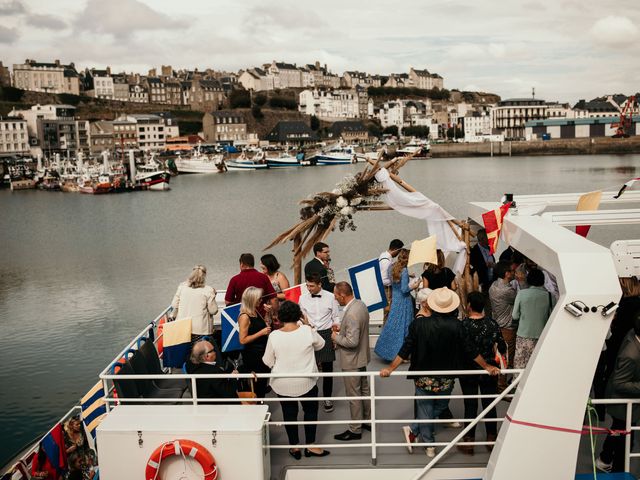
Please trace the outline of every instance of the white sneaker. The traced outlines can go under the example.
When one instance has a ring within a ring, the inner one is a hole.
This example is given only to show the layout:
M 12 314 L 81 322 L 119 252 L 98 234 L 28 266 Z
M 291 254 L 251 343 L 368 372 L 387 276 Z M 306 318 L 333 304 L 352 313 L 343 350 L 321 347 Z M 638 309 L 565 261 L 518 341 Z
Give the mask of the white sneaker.
M 403 426 L 402 429 L 406 444 L 407 449 L 410 454 L 413 453 L 412 443 L 416 441 L 416 437 L 411 430 L 412 429 L 408 426 Z
M 460 428 L 463 426 L 460 422 L 456 421 L 454 421 L 446 424 L 444 425 L 448 428 Z
M 324 401 L 323 402 L 323 408 L 326 413 L 329 413 L 334 411 L 334 405 L 332 401 L 326 400 Z
M 610 473 L 612 469 L 612 463 L 606 463 L 600 459 L 600 457 L 599 456 L 596 460 L 596 468 L 601 471 L 606 473 Z
M 426 447 L 425 452 L 428 458 L 434 458 L 436 455 L 436 451 L 435 447 Z

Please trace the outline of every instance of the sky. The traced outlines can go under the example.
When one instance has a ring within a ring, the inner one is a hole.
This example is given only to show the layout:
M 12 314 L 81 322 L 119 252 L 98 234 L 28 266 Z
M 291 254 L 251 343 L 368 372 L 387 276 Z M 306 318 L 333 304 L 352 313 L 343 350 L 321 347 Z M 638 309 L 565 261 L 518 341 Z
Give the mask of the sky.
M 277 60 L 300 64 L 320 62 L 339 75 L 348 69 L 378 74 L 407 72 L 410 67 L 425 69 L 444 77 L 445 88 L 498 93 L 502 98 L 529 97 L 534 87 L 537 98 L 571 103 L 609 93 L 631 94 L 640 90 L 637 48 L 640 37 L 640 2 L 636 0 L 605 2 L 598 0 L 404 0 L 400 1 L 356 0 L 119 0 L 0 0 L 0 61 L 9 66 L 29 60 L 74 62 L 77 68 L 111 66 L 112 70 L 144 72 L 164 64 L 175 67 L 236 71 Z

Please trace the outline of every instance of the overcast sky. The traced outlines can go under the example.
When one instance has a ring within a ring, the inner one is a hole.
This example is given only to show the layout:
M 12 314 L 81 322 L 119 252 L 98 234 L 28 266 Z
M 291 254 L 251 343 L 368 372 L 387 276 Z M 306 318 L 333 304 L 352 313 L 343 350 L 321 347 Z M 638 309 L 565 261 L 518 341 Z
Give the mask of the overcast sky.
M 313 2 L 297 0 L 0 0 L 0 61 L 9 66 L 28 58 L 44 61 L 74 62 L 78 68 L 111 66 L 115 70 L 145 72 L 152 67 L 170 63 L 174 68 L 191 67 L 236 70 L 278 60 L 301 64 L 318 60 L 340 75 L 345 70 L 358 70 L 381 74 L 407 72 L 410 66 L 442 74 L 447 88 L 493 92 L 505 97 L 528 97 L 535 86 L 537 98 L 571 102 L 608 93 L 633 93 L 640 90 L 637 48 L 640 37 L 640 1 L 552 0 L 548 1 L 486 0 L 325 0 Z

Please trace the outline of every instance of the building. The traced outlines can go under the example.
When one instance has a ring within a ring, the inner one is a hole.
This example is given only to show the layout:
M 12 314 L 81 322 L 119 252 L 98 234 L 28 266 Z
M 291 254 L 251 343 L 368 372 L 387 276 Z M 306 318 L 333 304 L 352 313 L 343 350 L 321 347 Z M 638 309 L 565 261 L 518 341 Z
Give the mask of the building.
M 128 84 L 129 96 L 129 101 L 135 103 L 149 103 L 149 93 L 147 87 L 141 84 Z
M 47 105 L 40 105 L 38 104 L 26 110 L 17 110 L 14 108 L 9 114 L 10 117 L 21 118 L 27 122 L 27 129 L 30 145 L 35 146 L 42 145 L 43 138 L 39 133 L 38 120 L 63 120 L 73 123 L 75 119 L 75 115 L 76 107 L 69 105 L 55 105 L 51 104 Z
M 164 83 L 165 92 L 168 105 L 182 105 L 183 103 L 182 87 L 180 82 L 176 80 L 166 80 Z
M 267 136 L 266 138 L 269 142 L 276 143 L 283 145 L 298 145 L 310 143 L 314 143 L 318 141 L 318 136 L 306 123 L 299 121 L 280 121 Z
M 248 140 L 247 131 L 247 125 L 244 117 L 240 114 L 232 110 L 226 111 L 215 111 L 211 113 L 206 113 L 203 117 L 203 134 L 205 142 L 209 143 L 220 142 L 244 142 Z
M 492 121 L 492 127 L 494 133 L 503 134 L 506 139 L 525 138 L 525 124 L 530 121 L 543 120 L 548 117 L 548 104 L 543 100 L 532 98 L 515 98 L 500 101 L 491 111 Z
M 360 117 L 360 106 L 359 93 L 354 89 L 324 90 L 319 90 L 304 90 L 299 95 L 299 111 L 308 115 L 314 115 L 320 118 L 330 120 L 349 118 L 356 118 Z
M 605 117 L 598 117 L 567 119 L 552 119 L 532 121 L 527 122 L 525 126 L 525 132 L 526 138 L 531 140 L 538 139 L 559 139 L 612 137 L 616 132 L 619 118 L 610 116 Z M 633 116 L 631 128 L 628 133 L 633 136 L 640 135 L 640 116 Z
M 311 86 L 317 88 L 325 87 L 328 88 L 340 88 L 340 76 L 328 72 L 326 64 L 322 67 L 317 60 L 314 64 L 307 64 L 305 67 L 310 73 L 313 78 L 311 84 L 306 86 Z
M 149 102 L 156 104 L 164 104 L 168 103 L 168 99 L 165 85 L 163 81 L 158 77 L 147 77 L 146 81 L 149 94 Z
M 265 71 L 274 77 L 274 88 L 303 88 L 302 77 L 302 72 L 296 65 L 282 62 L 276 62 L 275 60 L 269 65 L 265 65 Z
M 444 89 L 443 79 L 439 74 L 432 74 L 427 70 L 417 70 L 411 67 L 408 74 L 410 86 L 421 89 Z
M 619 117 L 620 113 L 620 109 L 617 104 L 614 103 L 613 99 L 601 98 L 597 98 L 587 102 L 583 99 L 577 102 L 573 109 L 585 111 L 589 118 L 614 117 Z
M 273 75 L 268 75 L 265 70 L 258 68 L 252 68 L 241 73 L 237 80 L 246 90 L 261 91 L 266 91 L 273 90 L 275 78 Z
M 366 143 L 369 139 L 369 132 L 361 121 L 337 121 L 339 122 L 334 122 L 330 129 L 330 136 L 335 139 L 339 138 L 346 143 Z
M 154 150 L 163 149 L 166 144 L 166 135 L 163 118 L 157 115 L 145 114 L 133 114 L 118 118 L 131 124 L 135 125 L 135 130 L 137 145 L 142 150 Z M 118 132 L 114 124 L 114 133 L 117 137 Z
M 123 116 L 111 122 L 113 126 L 113 142 L 115 151 L 125 151 L 131 149 L 138 149 L 138 142 L 137 123 L 136 121 L 125 116 Z
M 223 105 L 226 97 L 223 89 L 219 81 L 214 79 L 194 79 L 191 83 L 188 101 L 186 104 L 190 105 L 192 110 L 201 111 L 219 110 Z
M 114 84 L 110 69 L 108 66 L 105 70 L 89 69 L 85 70 L 84 81 L 84 91 L 85 95 L 96 98 L 110 99 L 114 99 Z
M 0 118 L 0 157 L 13 155 L 28 154 L 30 149 L 29 144 L 29 139 L 26 120 L 17 118 Z
M 89 148 L 92 155 L 100 154 L 103 151 L 112 151 L 114 148 L 114 123 L 109 121 L 96 121 L 90 123 L 89 138 L 90 136 L 90 144 Z
M 114 87 L 114 95 L 113 99 L 119 101 L 129 102 L 130 98 L 129 85 L 128 80 L 125 74 L 112 75 L 112 79 Z
M 76 95 L 80 95 L 80 87 L 79 76 L 74 64 L 62 65 L 58 59 L 53 63 L 41 63 L 34 60 L 27 59 L 24 64 L 13 64 L 14 84 L 15 87 L 25 90 L 58 94 L 63 93 Z
M 487 114 L 482 114 L 478 112 L 473 112 L 470 114 L 462 117 L 462 126 L 464 130 L 464 142 L 483 142 L 491 136 L 491 116 Z
M 1 60 L 0 62 L 0 87 L 11 86 L 11 75 L 8 67 L 3 66 L 3 64 Z
M 409 75 L 405 73 L 399 73 L 397 74 L 393 73 L 389 75 L 387 82 L 382 86 L 392 88 L 403 88 L 412 86 L 410 83 Z
M 179 125 L 177 120 L 174 115 L 168 112 L 159 112 L 154 114 L 163 119 L 164 127 L 165 139 L 167 139 L 180 136 Z

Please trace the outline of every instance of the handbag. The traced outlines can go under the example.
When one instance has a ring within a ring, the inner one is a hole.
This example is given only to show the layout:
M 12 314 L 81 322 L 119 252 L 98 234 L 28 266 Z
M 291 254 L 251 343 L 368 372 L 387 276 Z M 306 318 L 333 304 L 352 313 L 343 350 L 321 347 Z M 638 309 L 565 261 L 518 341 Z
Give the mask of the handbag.
M 506 369 L 507 369 L 508 363 L 508 352 L 504 354 L 504 355 L 499 352 L 497 347 L 497 343 L 494 343 L 494 355 L 495 355 L 494 359 L 497 365 L 501 370 Z
M 254 391 L 254 384 L 253 379 L 249 379 L 250 391 L 238 391 L 237 394 L 238 398 L 249 399 L 255 399 L 256 395 Z M 256 405 L 257 401 L 245 400 L 240 402 L 241 405 Z

